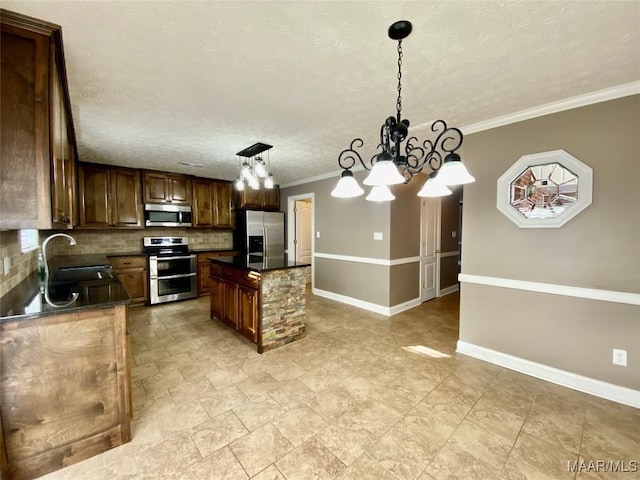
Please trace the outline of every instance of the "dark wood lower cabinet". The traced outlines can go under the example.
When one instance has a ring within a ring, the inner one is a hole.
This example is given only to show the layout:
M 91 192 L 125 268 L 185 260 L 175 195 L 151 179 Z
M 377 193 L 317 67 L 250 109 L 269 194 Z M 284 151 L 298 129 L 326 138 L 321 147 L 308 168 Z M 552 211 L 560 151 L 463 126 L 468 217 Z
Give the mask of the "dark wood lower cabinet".
M 198 280 L 198 296 L 210 295 L 210 264 L 209 257 L 234 256 L 241 254 L 236 250 L 230 250 L 224 251 L 216 250 L 218 251 L 202 252 L 198 253 L 198 272 L 197 276 Z
M 245 272 L 241 273 L 235 269 L 218 267 L 210 275 L 210 296 L 211 316 L 222 321 L 254 343 L 258 343 L 258 336 L 260 320 L 260 298 L 259 275 L 255 272 Z
M 127 333 L 127 305 L 118 305 L 111 308 L 100 308 L 0 323 L 2 374 L 0 381 L 0 415 L 1 419 L 0 444 L 3 455 L 1 478 L 32 479 L 75 463 L 130 441 L 131 437 L 130 422 L 131 406 L 130 369 Z
M 131 302 L 130 306 L 139 306 L 147 303 L 148 297 L 147 260 L 145 256 L 125 256 L 123 257 L 110 257 L 109 260 L 112 266 L 113 271 L 118 277 L 127 292 L 131 298 Z

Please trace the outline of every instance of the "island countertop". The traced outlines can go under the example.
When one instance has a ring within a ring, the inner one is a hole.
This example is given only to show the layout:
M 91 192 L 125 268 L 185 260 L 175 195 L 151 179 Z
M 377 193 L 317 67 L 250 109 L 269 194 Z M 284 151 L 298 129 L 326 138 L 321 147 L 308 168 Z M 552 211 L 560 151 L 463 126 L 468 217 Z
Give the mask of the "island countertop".
M 234 256 L 210 257 L 210 261 L 225 266 L 230 266 L 241 269 L 258 272 L 278 270 L 284 270 L 294 268 L 309 267 L 311 264 L 288 259 L 288 257 L 271 257 L 263 258 L 259 256 L 251 255 Z

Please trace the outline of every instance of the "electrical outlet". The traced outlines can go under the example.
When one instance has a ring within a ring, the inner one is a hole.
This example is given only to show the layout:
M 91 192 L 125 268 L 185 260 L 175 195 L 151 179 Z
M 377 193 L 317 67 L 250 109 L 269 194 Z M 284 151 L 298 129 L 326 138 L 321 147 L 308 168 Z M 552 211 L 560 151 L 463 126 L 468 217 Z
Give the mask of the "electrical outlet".
M 373 239 L 376 240 L 383 240 L 383 232 L 374 232 L 373 235 Z
M 627 351 L 625 350 L 617 349 L 613 349 L 613 364 L 616 365 L 623 366 L 627 366 Z
M 457 236 L 457 232 L 456 231 L 452 231 L 451 233 L 451 237 L 454 238 L 458 237 Z
M 8 274 L 11 268 L 11 261 L 10 257 L 5 257 L 3 261 L 3 274 L 6 275 Z

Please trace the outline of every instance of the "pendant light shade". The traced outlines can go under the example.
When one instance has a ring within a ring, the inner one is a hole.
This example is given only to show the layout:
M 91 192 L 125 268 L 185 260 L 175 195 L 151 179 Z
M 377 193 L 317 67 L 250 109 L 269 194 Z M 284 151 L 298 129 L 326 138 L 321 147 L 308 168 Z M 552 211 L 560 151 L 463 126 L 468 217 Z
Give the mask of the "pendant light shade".
M 267 177 L 264 180 L 264 188 L 269 190 L 274 188 L 274 181 L 273 174 L 269 173 Z
M 429 178 L 417 195 L 420 197 L 439 197 L 451 195 L 452 191 L 445 185 L 440 182 L 438 177 L 436 176 L 437 172 L 432 172 L 429 177 Z
M 384 185 L 375 185 L 372 189 L 368 196 L 366 198 L 367 201 L 384 202 L 393 200 L 396 198 L 390 190 L 388 186 Z
M 452 153 L 445 158 L 445 162 L 438 174 L 438 179 L 442 185 L 461 185 L 471 183 L 475 181 L 474 177 L 470 175 L 463 163 L 461 161 L 459 155 Z
M 343 171 L 340 179 L 338 183 L 331 193 L 332 196 L 340 198 L 352 198 L 360 196 L 364 194 L 364 190 L 360 186 L 353 176 L 353 173 L 349 170 Z
M 395 164 L 390 160 L 378 160 L 373 166 L 368 176 L 363 182 L 366 185 L 376 186 L 401 184 L 405 182 L 405 178 L 400 174 Z

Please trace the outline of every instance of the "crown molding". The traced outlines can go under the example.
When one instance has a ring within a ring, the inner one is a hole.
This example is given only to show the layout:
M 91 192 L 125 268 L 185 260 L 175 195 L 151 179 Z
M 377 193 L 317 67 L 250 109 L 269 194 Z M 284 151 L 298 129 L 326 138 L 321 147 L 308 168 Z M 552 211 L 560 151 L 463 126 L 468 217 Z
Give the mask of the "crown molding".
M 475 133 L 538 117 L 615 99 L 640 93 L 640 80 L 604 89 L 546 104 L 473 124 L 460 128 L 464 135 Z M 339 169 L 332 172 L 281 184 L 279 188 L 286 188 L 332 178 L 339 178 L 343 170 Z M 350 170 L 355 171 L 365 170 L 362 166 L 355 166 Z M 420 128 L 423 124 L 416 126 L 410 129 Z
M 475 133 L 542 116 L 560 112 L 636 94 L 640 94 L 640 81 L 635 81 L 585 94 L 542 105 L 521 111 L 466 126 L 460 129 L 464 135 Z

